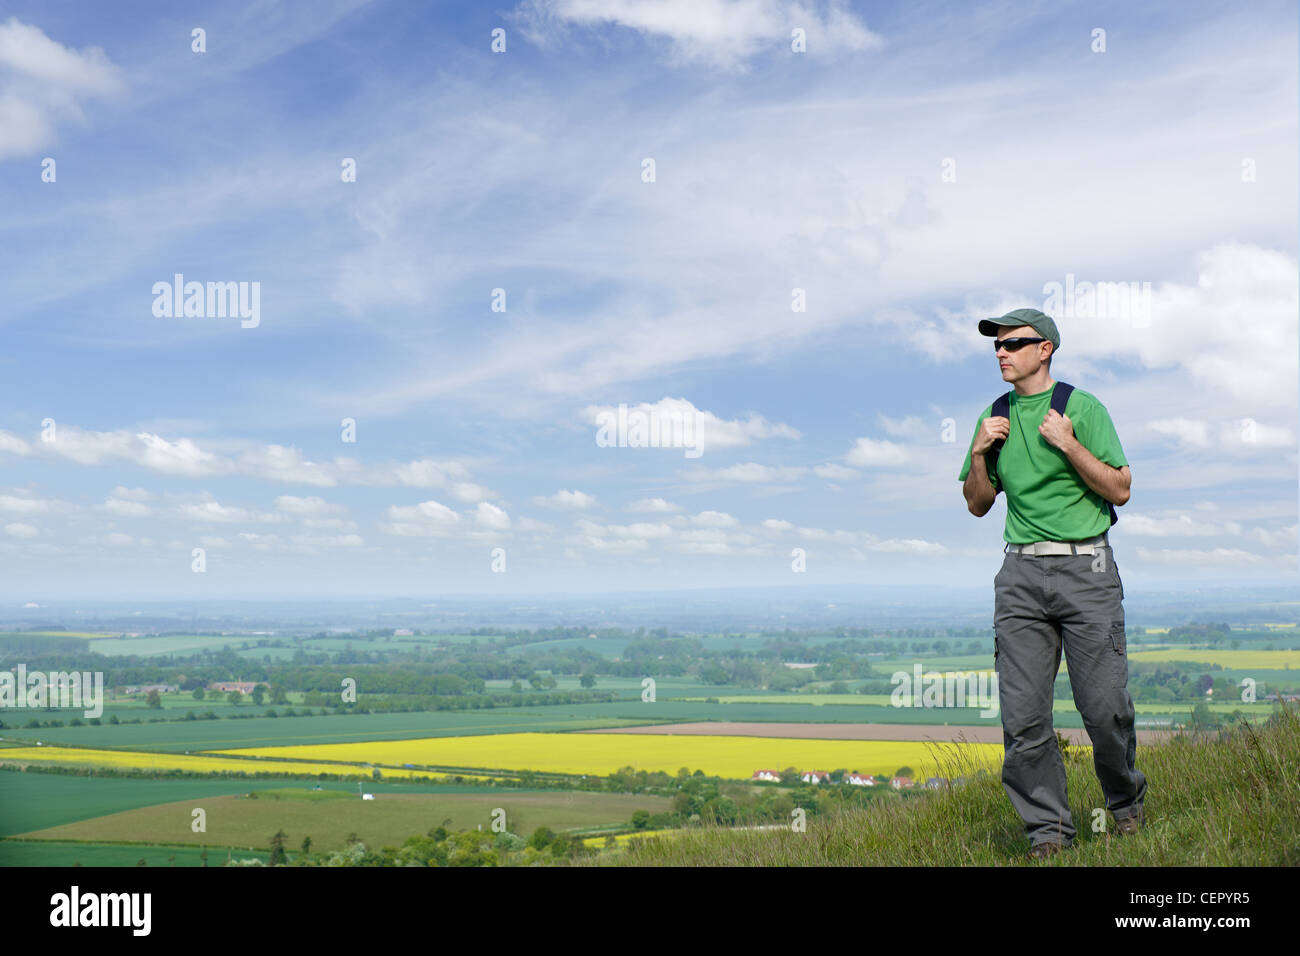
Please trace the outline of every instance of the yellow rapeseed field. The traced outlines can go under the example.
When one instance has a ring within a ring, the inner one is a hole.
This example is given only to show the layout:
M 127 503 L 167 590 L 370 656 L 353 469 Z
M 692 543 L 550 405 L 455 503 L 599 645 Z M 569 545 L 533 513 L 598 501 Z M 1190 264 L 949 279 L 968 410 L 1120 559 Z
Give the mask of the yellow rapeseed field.
M 265 761 L 184 754 L 87 749 L 43 746 L 0 749 L 0 762 L 34 762 L 116 768 L 132 768 L 163 771 L 177 769 L 198 773 L 221 771 L 254 773 L 267 772 L 315 775 L 325 773 L 370 778 L 371 768 L 304 762 Z M 441 780 L 446 775 L 396 768 L 382 768 L 381 773 L 384 778 L 411 777 Z
M 683 767 L 720 777 L 748 779 L 758 769 L 836 770 L 841 768 L 876 775 L 891 775 L 902 766 L 911 766 L 919 777 L 940 775 L 932 745 L 923 742 L 824 740 L 729 736 L 681 736 L 643 734 L 517 733 L 507 734 L 293 746 L 216 751 L 224 753 L 316 760 L 363 761 L 392 766 L 408 764 L 443 767 L 536 771 L 605 776 L 624 767 L 675 774 Z M 1003 753 L 1002 744 L 944 744 L 946 755 L 960 749 L 984 766 L 999 766 Z
M 1300 650 L 1229 650 L 1180 648 L 1157 650 L 1130 650 L 1129 657 L 1133 661 L 1156 662 L 1182 661 L 1220 665 L 1232 669 L 1247 669 L 1251 668 L 1272 669 L 1300 668 Z

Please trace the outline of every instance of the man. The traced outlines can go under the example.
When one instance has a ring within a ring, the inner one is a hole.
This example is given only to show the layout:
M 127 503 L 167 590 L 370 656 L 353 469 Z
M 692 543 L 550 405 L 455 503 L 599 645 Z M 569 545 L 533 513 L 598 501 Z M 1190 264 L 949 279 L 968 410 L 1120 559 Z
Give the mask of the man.
M 1093 745 L 1095 770 L 1119 834 L 1135 833 L 1143 825 L 1144 775 L 1135 768 L 1135 709 L 1128 691 L 1122 584 L 1108 540 L 1113 505 L 1124 505 L 1130 498 L 1131 474 L 1109 414 L 1095 397 L 1079 388 L 1070 392 L 1063 416 L 1049 406 L 1055 383 L 1049 367 L 1061 340 L 1054 320 L 1036 309 L 1021 309 L 978 323 L 981 334 L 991 336 L 1004 381 L 1012 384 L 1008 417 L 992 416 L 993 404 L 982 413 L 960 474 L 968 510 L 979 518 L 989 512 L 999 491 L 1007 492 L 1004 565 L 995 578 L 995 658 L 1005 749 L 1002 783 L 1031 840 L 1030 859 L 1040 859 L 1069 847 L 1076 834 L 1068 804 L 1064 764 L 1052 722 L 1053 688 L 1064 648 L 1073 697 Z M 992 472 L 986 459 L 1000 440 Z

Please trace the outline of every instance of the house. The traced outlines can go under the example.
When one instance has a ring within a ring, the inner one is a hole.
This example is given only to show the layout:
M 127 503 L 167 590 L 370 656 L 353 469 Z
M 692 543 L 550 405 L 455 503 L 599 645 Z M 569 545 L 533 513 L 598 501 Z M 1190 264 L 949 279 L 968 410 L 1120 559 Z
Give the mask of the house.
M 369 793 L 362 793 L 362 800 L 374 800 L 374 795 Z
M 808 771 L 801 774 L 801 780 L 806 783 L 810 783 L 817 784 L 830 782 L 830 776 L 829 772 L 819 771 Z
M 856 773 L 848 773 L 843 780 L 850 785 L 866 786 L 875 786 L 877 783 L 873 776 Z
M 889 780 L 890 786 L 897 790 L 904 788 L 910 788 L 914 786 L 912 778 L 895 776 Z
M 413 636 L 413 630 L 408 628 L 398 628 L 394 630 L 394 636 L 401 637 Z
M 929 789 L 946 789 L 949 787 L 949 783 L 946 778 L 934 777 L 926 779 L 925 787 Z
M 255 687 L 260 683 L 265 682 L 239 681 L 229 681 L 227 682 L 215 682 L 209 685 L 209 690 L 226 693 L 233 691 L 237 691 L 245 695 L 251 695 Z
M 135 685 L 126 687 L 124 691 L 125 695 L 146 694 L 155 690 L 160 693 L 175 693 L 179 691 L 179 685 L 175 684 L 150 684 L 146 685 Z
M 756 771 L 751 775 L 751 780 L 760 781 L 780 782 L 781 777 L 778 772 L 771 770 L 765 770 L 761 769 Z

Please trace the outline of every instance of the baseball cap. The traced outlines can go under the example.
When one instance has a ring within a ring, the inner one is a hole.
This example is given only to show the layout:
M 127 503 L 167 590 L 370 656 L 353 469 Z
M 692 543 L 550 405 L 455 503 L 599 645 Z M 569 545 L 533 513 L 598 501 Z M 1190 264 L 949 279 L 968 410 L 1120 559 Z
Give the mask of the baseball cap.
M 1060 342 L 1058 329 L 1053 319 L 1039 310 L 1027 308 L 1010 311 L 1001 317 L 981 320 L 978 325 L 978 330 L 982 335 L 996 337 L 1000 326 L 1018 327 L 1023 326 L 1032 327 L 1041 336 L 1053 344 L 1053 355 L 1059 348 Z

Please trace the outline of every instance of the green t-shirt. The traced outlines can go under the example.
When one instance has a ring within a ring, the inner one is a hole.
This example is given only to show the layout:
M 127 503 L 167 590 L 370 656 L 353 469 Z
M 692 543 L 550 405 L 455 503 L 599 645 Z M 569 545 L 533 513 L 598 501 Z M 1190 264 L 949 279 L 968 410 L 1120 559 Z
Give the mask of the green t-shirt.
M 993 488 L 1007 492 L 1007 509 L 1004 537 L 1007 542 L 1023 544 L 1046 540 L 1067 541 L 1091 538 L 1107 530 L 1111 525 L 1107 501 L 1090 488 L 1061 451 L 1053 446 L 1037 430 L 1049 410 L 1053 387 L 1026 397 L 1011 391 L 1008 434 L 990 478 Z M 1128 465 L 1108 410 L 1091 394 L 1076 387 L 1070 395 L 1065 410 L 1078 441 L 1099 460 L 1116 468 Z M 991 415 L 991 403 L 980 415 L 957 480 L 964 482 L 971 467 L 971 449 L 984 419 Z

